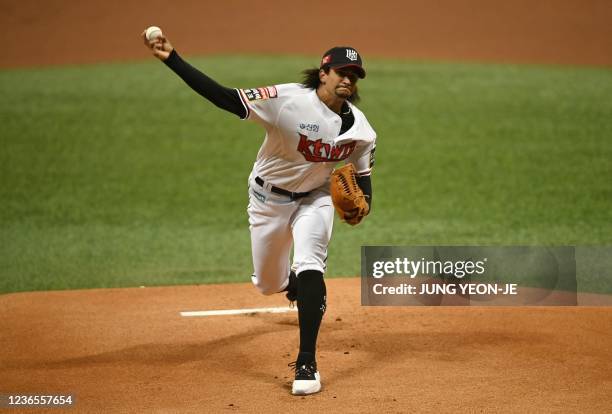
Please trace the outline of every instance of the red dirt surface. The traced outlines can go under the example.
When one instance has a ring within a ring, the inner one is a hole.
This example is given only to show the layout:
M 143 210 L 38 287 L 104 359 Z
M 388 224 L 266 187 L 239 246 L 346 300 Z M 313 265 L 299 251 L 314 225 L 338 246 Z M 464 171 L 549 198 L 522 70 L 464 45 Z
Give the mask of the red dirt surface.
M 184 318 L 180 311 L 277 306 L 287 306 L 282 294 L 266 297 L 257 294 L 252 286 L 245 284 L 25 293 L 0 296 L 0 310 L 4 316 L 0 321 L 0 393 L 13 392 L 75 393 L 78 412 L 322 412 L 578 412 L 601 413 L 609 411 L 612 385 L 612 365 L 609 358 L 612 341 L 612 313 L 609 308 L 554 308 L 361 307 L 359 278 L 328 280 L 329 304 L 320 335 L 318 360 L 324 387 L 322 393 L 304 398 L 290 396 L 291 371 L 286 365 L 294 359 L 299 340 L 296 313 Z
M 319 55 L 331 45 L 349 44 L 357 48 L 367 59 L 374 56 L 437 60 L 460 60 L 529 63 L 612 65 L 612 2 L 608 0 L 510 0 L 506 1 L 472 0 L 456 1 L 396 0 L 378 1 L 354 0 L 347 4 L 318 0 L 293 5 L 281 0 L 258 2 L 235 0 L 216 2 L 188 0 L 173 3 L 159 0 L 136 1 L 18 0 L 0 0 L 0 24 L 5 33 L 0 67 L 6 67 L 144 59 L 152 58 L 139 40 L 140 33 L 150 25 L 160 26 L 178 50 L 185 54 L 238 53 L 282 53 Z
M 75 412 L 431 412 L 607 412 L 612 404 L 612 308 L 536 308 L 360 307 L 359 280 L 328 280 L 329 306 L 320 335 L 318 359 L 324 386 L 322 393 L 302 399 L 290 396 L 291 372 L 286 365 L 294 358 L 299 341 L 296 314 L 182 318 L 179 311 L 287 305 L 281 295 L 261 297 L 250 284 L 25 293 L 0 295 L 0 393 L 75 393 Z M 0 0 L 0 21 L 5 33 L 0 68 L 153 59 L 140 42 L 140 32 L 149 25 L 159 25 L 183 54 L 238 53 L 286 53 L 318 55 L 332 44 L 351 44 L 368 57 L 612 66 L 612 4 L 609 0 L 419 1 L 392 1 L 337 3 L 316 0 L 300 7 L 276 0 L 264 2 L 137 1 Z

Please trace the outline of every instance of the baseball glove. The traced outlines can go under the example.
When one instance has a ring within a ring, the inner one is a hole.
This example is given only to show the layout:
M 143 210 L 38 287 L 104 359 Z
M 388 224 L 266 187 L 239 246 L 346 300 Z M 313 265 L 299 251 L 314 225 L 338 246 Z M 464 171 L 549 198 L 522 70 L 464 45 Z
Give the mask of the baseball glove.
M 338 214 L 341 219 L 351 225 L 357 225 L 369 212 L 369 206 L 363 193 L 356 180 L 356 171 L 353 165 L 349 163 L 344 166 L 334 170 L 331 176 L 330 190 L 333 203 Z

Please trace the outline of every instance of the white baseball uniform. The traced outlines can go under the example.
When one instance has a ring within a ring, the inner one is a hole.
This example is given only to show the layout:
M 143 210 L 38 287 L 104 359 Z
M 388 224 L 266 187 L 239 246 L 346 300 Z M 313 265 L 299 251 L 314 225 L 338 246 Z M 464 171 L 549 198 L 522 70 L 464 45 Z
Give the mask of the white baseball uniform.
M 237 90 L 247 111 L 246 119 L 255 121 L 266 129 L 266 135 L 249 178 L 249 202 L 248 209 L 254 270 L 252 280 L 255 286 L 265 295 L 281 292 L 287 285 L 290 268 L 298 274 L 306 270 L 325 271 L 328 245 L 332 233 L 334 210 L 329 190 L 329 179 L 335 165 L 344 160 L 354 164 L 359 175 L 363 176 L 371 174 L 371 162 L 376 140 L 376 134 L 361 111 L 349 102 L 355 120 L 351 128 L 340 136 L 341 118 L 320 100 L 315 91 L 296 83 L 259 88 Z M 310 192 L 307 196 L 298 198 L 278 194 L 270 190 L 272 186 L 296 193 Z M 294 249 L 293 264 L 289 265 L 292 245 Z M 256 183 L 256 177 L 263 181 L 263 185 Z

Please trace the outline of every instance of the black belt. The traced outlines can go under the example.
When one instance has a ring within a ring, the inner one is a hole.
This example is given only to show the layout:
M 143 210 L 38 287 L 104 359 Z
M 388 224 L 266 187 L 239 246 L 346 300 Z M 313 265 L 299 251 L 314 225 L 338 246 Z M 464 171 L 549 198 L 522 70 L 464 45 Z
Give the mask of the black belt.
M 274 193 L 290 197 L 293 200 L 301 198 L 309 195 L 311 193 L 309 192 L 291 192 L 275 186 L 271 186 L 270 191 Z M 264 185 L 264 180 L 258 176 L 255 178 L 255 182 L 263 188 L 265 188 Z

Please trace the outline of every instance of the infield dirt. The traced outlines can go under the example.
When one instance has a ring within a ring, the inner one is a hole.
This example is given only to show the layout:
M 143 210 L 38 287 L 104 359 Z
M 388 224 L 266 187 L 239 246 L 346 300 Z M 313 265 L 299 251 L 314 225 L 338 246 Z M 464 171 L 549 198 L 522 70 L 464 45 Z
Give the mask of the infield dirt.
M 318 356 L 324 387 L 322 393 L 305 398 L 290 396 L 292 373 L 287 364 L 294 359 L 299 340 L 296 313 L 183 318 L 180 311 L 279 306 L 288 305 L 282 296 L 262 297 L 248 284 L 93 290 L 12 294 L 0 296 L 0 309 L 5 316 L 0 323 L 2 333 L 0 365 L 3 392 L 74 393 L 78 412 L 267 412 L 311 411 L 316 412 L 605 412 L 609 409 L 612 368 L 609 362 L 612 319 L 611 308 L 467 308 L 361 307 L 359 301 L 359 279 L 333 279 L 328 281 L 329 305 L 321 330 Z
M 77 412 L 286 412 L 303 410 L 307 412 L 606 412 L 612 404 L 612 365 L 608 356 L 612 347 L 612 311 L 608 308 L 361 308 L 358 279 L 328 280 L 329 306 L 320 335 L 319 361 L 324 387 L 320 394 L 301 399 L 290 396 L 291 371 L 286 365 L 294 359 L 298 341 L 296 314 L 182 318 L 179 311 L 285 306 L 282 296 L 261 297 L 250 284 L 23 293 L 0 296 L 0 393 L 75 393 Z M 307 7 L 290 7 L 278 0 L 258 4 L 236 0 L 209 3 L 187 0 L 178 5 L 160 1 L 86 2 L 5 0 L 0 3 L 0 24 L 10 36 L 4 43 L 0 67 L 16 67 L 152 59 L 138 38 L 143 28 L 153 24 L 161 26 L 179 50 L 186 54 L 227 53 L 289 53 L 318 55 L 331 45 L 349 43 L 368 56 L 442 60 L 469 60 L 499 62 L 612 65 L 612 7 L 610 1 L 560 1 L 460 2 L 382 1 L 373 10 L 371 2 L 355 1 L 351 6 L 321 1 L 310 2 Z

